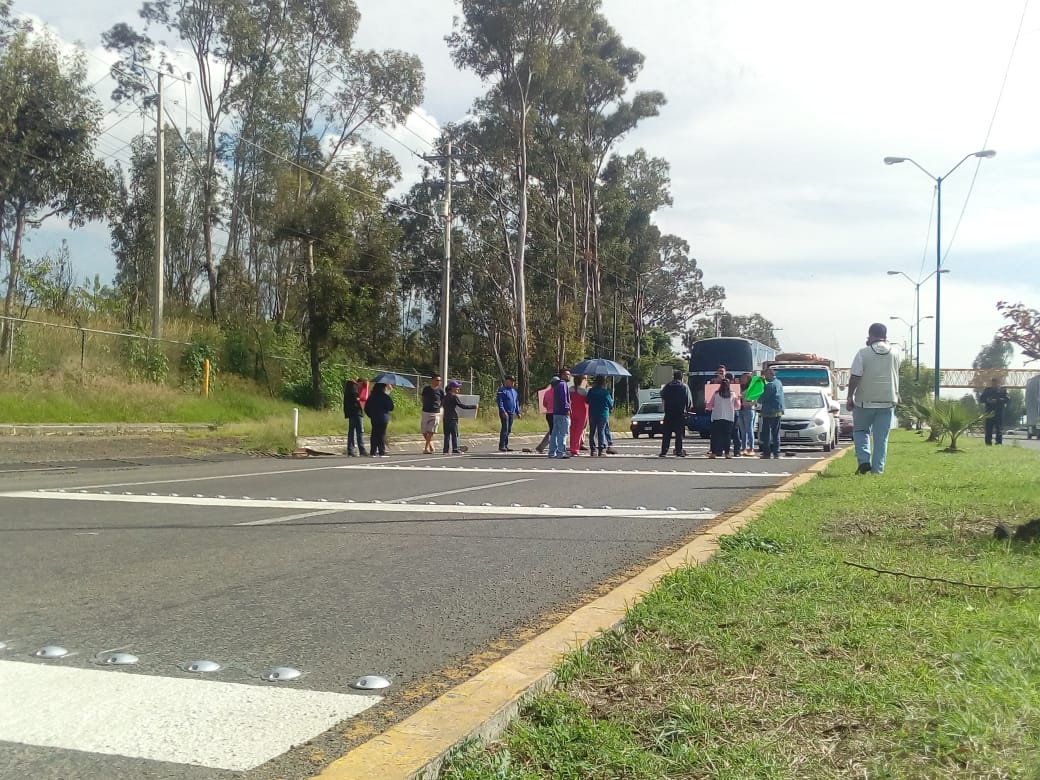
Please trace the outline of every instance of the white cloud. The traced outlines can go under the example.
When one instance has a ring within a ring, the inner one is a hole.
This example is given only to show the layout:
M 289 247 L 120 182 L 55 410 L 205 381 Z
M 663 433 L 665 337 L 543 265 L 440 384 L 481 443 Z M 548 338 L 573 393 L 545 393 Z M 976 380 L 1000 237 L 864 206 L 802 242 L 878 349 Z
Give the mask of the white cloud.
M 937 175 L 985 144 L 999 151 L 995 159 L 983 161 L 946 265 L 952 272 L 944 278 L 943 363 L 966 366 L 1001 323 L 994 302 L 1006 297 L 1040 307 L 1040 133 L 1040 106 L 1035 99 L 1035 74 L 1040 72 L 1040 5 L 1030 8 L 992 127 L 989 131 L 1023 4 L 982 0 L 881 0 L 867 5 L 811 0 L 789 3 L 761 0 L 603 0 L 604 13 L 627 42 L 647 55 L 638 89 L 662 89 L 670 101 L 658 118 L 646 121 L 622 146 L 628 152 L 640 146 L 671 161 L 675 207 L 658 216 L 663 229 L 688 238 L 709 282 L 725 284 L 732 312 L 760 312 L 781 326 L 784 347 L 828 354 L 845 363 L 861 342 L 867 323 L 894 315 L 912 318 L 912 286 L 885 276 L 886 269 L 900 269 L 917 278 L 934 269 L 933 183 L 910 165 L 884 166 L 884 155 L 910 156 Z M 449 0 L 357 0 L 363 17 L 356 42 L 364 48 L 398 48 L 420 54 L 426 71 L 425 117 L 436 126 L 462 119 L 483 87 L 472 74 L 455 71 L 444 41 L 459 7 Z M 56 0 L 36 0 L 32 10 L 66 36 L 95 44 L 101 31 L 120 19 L 136 24 L 137 0 L 105 0 L 71 10 Z M 975 161 L 964 164 L 943 186 L 944 251 L 966 201 Z M 402 145 L 383 137 L 411 177 L 418 163 Z M 424 142 L 401 127 L 390 134 L 422 154 Z M 435 129 L 413 116 L 406 127 L 432 142 Z M 922 314 L 930 313 L 935 301 L 922 296 Z M 926 333 L 925 362 L 930 364 L 932 335 Z

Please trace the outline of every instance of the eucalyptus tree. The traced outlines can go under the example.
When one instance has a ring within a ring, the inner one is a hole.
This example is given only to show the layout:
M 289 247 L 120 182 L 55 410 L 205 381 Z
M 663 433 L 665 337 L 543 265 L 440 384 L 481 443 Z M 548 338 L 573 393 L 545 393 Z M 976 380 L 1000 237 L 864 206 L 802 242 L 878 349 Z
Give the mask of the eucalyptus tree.
M 321 366 L 332 349 L 339 348 L 350 353 L 357 360 L 367 362 L 384 361 L 395 337 L 398 322 L 396 248 L 401 240 L 399 224 L 381 205 L 394 181 L 400 176 L 396 164 L 386 152 L 368 151 L 362 159 L 334 166 L 316 195 L 301 203 L 295 213 L 287 214 L 275 228 L 275 237 L 304 246 L 299 283 L 293 285 L 288 303 L 291 320 L 298 322 L 308 348 L 311 378 L 311 401 L 316 407 L 324 404 Z M 297 182 L 287 178 L 282 185 L 294 189 Z
M 94 152 L 103 112 L 86 79 L 86 69 L 82 54 L 66 55 L 51 36 L 22 27 L 15 30 L 0 53 L 0 144 L 5 162 L 0 168 L 0 215 L 5 233 L 10 230 L 7 285 L 3 315 L 10 316 L 15 302 L 23 240 L 27 229 L 37 227 L 52 217 L 65 218 L 72 227 L 103 217 L 108 209 L 114 183 L 112 174 Z M 9 332 L 5 320 L 3 346 L 8 344 Z
M 567 43 L 580 34 L 599 5 L 599 0 L 460 0 L 462 15 L 456 19 L 454 32 L 447 39 L 456 66 L 471 70 L 490 86 L 489 94 L 477 104 L 478 113 L 499 113 L 513 141 L 510 173 L 517 195 L 515 236 L 510 268 L 516 319 L 516 354 L 518 389 L 523 398 L 527 395 L 530 382 L 526 262 L 529 217 L 530 149 L 536 110 Z
M 143 4 L 139 13 L 148 28 L 157 27 L 174 34 L 190 50 L 194 67 L 193 77 L 200 95 L 205 144 L 201 164 L 203 179 L 201 218 L 210 314 L 216 320 L 219 312 L 219 295 L 214 230 L 222 220 L 220 195 L 224 170 L 220 164 L 219 132 L 233 106 L 233 89 L 249 65 L 251 55 L 257 48 L 256 41 L 261 32 L 258 18 L 253 15 L 250 0 L 150 0 Z M 158 51 L 155 41 L 145 33 L 140 33 L 120 22 L 102 35 L 105 48 L 120 54 L 119 60 L 111 69 L 117 85 L 112 98 L 119 100 L 133 98 L 148 106 L 155 91 L 148 73 L 150 67 L 166 68 L 167 51 L 161 43 Z
M 345 157 L 364 155 L 367 131 L 404 122 L 424 97 L 424 74 L 420 60 L 414 55 L 394 50 L 376 51 L 354 49 L 352 43 L 359 17 L 353 0 L 298 0 L 293 7 L 291 44 L 285 49 L 283 78 L 287 92 L 293 97 L 287 119 L 293 135 L 290 156 L 296 179 L 294 209 L 318 194 L 329 178 L 330 171 L 341 165 Z M 294 274 L 294 252 L 280 257 L 274 274 L 282 302 L 286 299 L 285 284 Z M 285 313 L 280 308 L 275 315 L 279 320 Z
M 689 244 L 678 236 L 662 235 L 652 216 L 661 208 L 671 204 L 669 166 L 663 159 L 650 157 L 641 149 L 626 157 L 615 156 L 606 164 L 602 179 L 601 233 L 605 259 L 609 261 L 608 272 L 621 308 L 628 317 L 633 333 L 635 359 L 640 359 L 642 340 L 650 328 L 657 328 L 674 335 L 681 333 L 699 314 L 720 304 L 725 296 L 722 286 L 705 286 L 702 271 L 691 254 Z
M 542 98 L 543 146 L 559 167 L 560 147 L 567 147 L 572 159 L 569 170 L 573 185 L 575 254 L 583 263 L 583 292 L 579 340 L 584 341 L 591 321 L 594 343 L 603 344 L 602 268 L 598 241 L 600 177 L 607 160 L 619 141 L 644 119 L 655 116 L 666 102 L 663 93 L 656 91 L 637 92 L 630 101 L 624 98 L 640 74 L 646 57 L 638 51 L 624 45 L 622 38 L 598 11 L 588 17 L 585 28 L 562 53 L 562 65 L 554 69 L 554 77 Z
M 176 128 L 165 128 L 165 208 L 166 250 L 164 254 L 163 282 L 167 303 L 186 313 L 194 307 L 205 265 L 205 249 L 202 237 L 203 172 L 199 163 L 205 148 L 205 140 L 199 133 L 190 131 L 182 135 Z M 130 165 L 119 185 L 110 222 L 111 244 L 116 260 L 115 285 L 128 305 L 126 316 L 128 325 L 132 327 L 151 303 L 154 273 L 156 193 L 155 137 L 147 132 L 132 140 Z
M 458 368 L 481 367 L 491 361 L 501 376 L 511 372 L 517 323 L 513 316 L 515 291 L 510 270 L 515 213 L 510 196 L 510 181 L 497 157 L 494 132 L 480 121 L 447 128 L 435 148 L 442 154 L 449 135 L 459 153 L 455 160 L 461 171 L 461 181 L 453 191 L 452 284 L 451 294 L 453 326 L 450 331 L 452 364 Z M 438 217 L 444 198 L 443 171 L 427 168 L 421 181 L 413 186 L 402 202 L 403 255 L 408 258 L 403 267 L 401 281 L 436 324 L 440 316 L 443 251 L 443 224 Z M 437 350 L 436 334 L 426 334 L 428 351 L 432 356 Z

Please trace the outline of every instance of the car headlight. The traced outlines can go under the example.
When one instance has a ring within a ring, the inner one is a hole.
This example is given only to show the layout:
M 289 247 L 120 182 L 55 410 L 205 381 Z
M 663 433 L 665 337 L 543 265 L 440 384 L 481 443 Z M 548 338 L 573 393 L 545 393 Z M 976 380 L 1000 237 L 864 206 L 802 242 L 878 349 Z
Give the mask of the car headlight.
M 816 425 L 821 426 L 825 424 L 826 420 L 827 419 L 821 416 L 813 417 L 813 421 Z

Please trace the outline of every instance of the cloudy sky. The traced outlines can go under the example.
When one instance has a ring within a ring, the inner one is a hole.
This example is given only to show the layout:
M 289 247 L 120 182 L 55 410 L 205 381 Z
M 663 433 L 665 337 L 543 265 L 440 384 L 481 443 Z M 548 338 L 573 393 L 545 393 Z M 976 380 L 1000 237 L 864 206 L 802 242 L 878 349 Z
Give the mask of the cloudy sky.
M 674 207 L 659 214 L 660 228 L 688 239 L 709 284 L 725 285 L 730 312 L 760 312 L 777 324 L 783 348 L 824 354 L 847 366 L 871 322 L 914 318 L 914 285 L 891 269 L 922 280 L 936 269 L 935 183 L 910 164 L 885 166 L 884 156 L 911 157 L 936 177 L 944 175 L 966 155 L 985 148 L 997 150 L 995 159 L 966 161 L 942 186 L 943 209 L 942 366 L 966 367 L 1002 323 L 994 304 L 1004 298 L 1040 307 L 1040 102 L 1036 99 L 1040 60 L 1040 3 L 1016 0 L 877 0 L 869 5 L 815 0 L 603 0 L 604 13 L 626 40 L 648 58 L 637 88 L 663 90 L 669 101 L 659 118 L 649 120 L 625 141 L 624 152 L 641 146 L 671 162 Z M 362 14 L 358 46 L 416 52 L 425 64 L 428 85 L 421 114 L 383 140 L 414 177 L 415 167 L 405 147 L 426 153 L 436 125 L 461 119 L 482 87 L 472 75 L 454 70 L 444 43 L 458 8 L 453 0 L 356 0 Z M 88 52 L 92 79 L 103 79 L 108 56 L 100 47 L 100 32 L 120 20 L 138 25 L 136 0 L 98 0 L 70 5 L 63 0 L 15 0 L 15 12 L 31 12 L 66 41 L 79 41 Z M 54 225 L 32 240 L 35 254 L 69 237 L 77 272 L 111 278 L 114 271 L 104 227 L 95 225 L 72 236 Z M 124 142 L 142 127 L 140 118 L 129 118 L 103 139 L 104 153 L 125 159 Z M 927 319 L 922 326 L 922 362 L 934 364 L 934 324 Z M 921 286 L 921 316 L 935 314 L 934 277 Z M 909 341 L 907 326 L 891 321 L 892 341 Z

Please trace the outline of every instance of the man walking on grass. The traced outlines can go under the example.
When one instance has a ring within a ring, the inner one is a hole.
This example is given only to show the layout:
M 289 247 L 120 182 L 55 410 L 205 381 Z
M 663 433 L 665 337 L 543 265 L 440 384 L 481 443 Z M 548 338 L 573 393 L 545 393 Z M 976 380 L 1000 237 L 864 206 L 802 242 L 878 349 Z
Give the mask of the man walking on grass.
M 858 464 L 856 474 L 872 473 L 880 475 L 884 472 L 888 439 L 898 398 L 899 367 L 902 359 L 899 350 L 887 341 L 887 327 L 879 322 L 869 326 L 866 346 L 858 351 L 851 364 L 847 398 L 847 409 L 853 413 L 853 438 Z
M 424 454 L 430 454 L 434 453 L 433 436 L 437 433 L 441 416 L 441 411 L 445 393 L 441 385 L 442 378 L 438 373 L 431 377 L 431 383 L 421 390 L 421 432 L 424 438 Z

